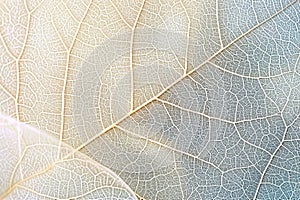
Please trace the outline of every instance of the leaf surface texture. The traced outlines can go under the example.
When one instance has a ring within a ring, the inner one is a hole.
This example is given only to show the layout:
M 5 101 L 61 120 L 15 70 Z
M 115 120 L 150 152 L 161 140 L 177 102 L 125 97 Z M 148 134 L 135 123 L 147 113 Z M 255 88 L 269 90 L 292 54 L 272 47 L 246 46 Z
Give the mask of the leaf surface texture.
M 0 139 L 0 198 L 11 199 L 220 199 L 297 199 L 300 195 L 300 128 L 300 2 L 296 0 L 267 1 L 259 0 L 192 1 L 184 0 L 64 0 L 42 1 L 35 0 L 23 1 L 12 0 L 0 2 L 0 108 L 1 114 Z

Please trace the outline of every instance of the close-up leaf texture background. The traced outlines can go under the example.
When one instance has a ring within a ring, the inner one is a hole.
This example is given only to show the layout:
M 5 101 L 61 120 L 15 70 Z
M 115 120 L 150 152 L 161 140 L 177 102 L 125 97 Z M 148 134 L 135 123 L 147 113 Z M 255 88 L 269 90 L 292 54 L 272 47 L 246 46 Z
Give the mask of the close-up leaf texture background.
M 164 199 L 169 200 L 188 199 L 300 199 L 300 1 L 296 0 L 0 0 L 0 199 Z

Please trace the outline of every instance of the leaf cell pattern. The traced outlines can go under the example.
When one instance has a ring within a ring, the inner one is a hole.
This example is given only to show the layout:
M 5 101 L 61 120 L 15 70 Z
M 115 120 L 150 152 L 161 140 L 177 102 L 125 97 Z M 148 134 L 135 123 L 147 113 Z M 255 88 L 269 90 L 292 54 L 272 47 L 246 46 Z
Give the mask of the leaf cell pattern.
M 0 2 L 0 195 L 1 199 L 298 199 L 300 195 L 300 32 L 300 2 L 296 0 L 223 0 L 197 0 L 193 1 L 183 0 L 34 0 L 24 1 L 11 0 Z

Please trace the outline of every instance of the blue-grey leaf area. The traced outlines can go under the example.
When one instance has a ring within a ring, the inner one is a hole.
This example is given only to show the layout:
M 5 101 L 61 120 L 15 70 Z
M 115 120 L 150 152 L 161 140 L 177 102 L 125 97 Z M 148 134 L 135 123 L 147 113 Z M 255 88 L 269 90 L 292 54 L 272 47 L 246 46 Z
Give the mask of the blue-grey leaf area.
M 221 40 L 219 44 L 211 44 L 211 49 L 205 53 L 195 38 L 190 38 L 190 50 L 195 56 L 187 59 L 188 74 L 181 79 L 179 75 L 162 68 L 157 73 L 166 73 L 178 81 L 150 102 L 142 106 L 131 115 L 123 119 L 113 128 L 86 146 L 86 153 L 118 174 L 138 195 L 147 199 L 300 199 L 300 20 L 300 1 L 250 1 L 232 0 L 219 3 L 220 10 L 219 17 Z M 96 50 L 82 69 L 76 84 L 83 86 L 75 92 L 82 97 L 76 100 L 74 105 L 76 120 L 80 127 L 78 132 L 86 132 L 92 135 L 102 131 L 105 121 L 98 127 L 89 122 L 97 121 L 104 114 L 94 108 L 94 98 L 104 101 L 98 93 L 106 80 L 99 81 L 99 74 L 103 74 L 106 69 L 97 67 L 99 62 L 107 64 L 114 63 L 117 56 L 121 57 L 126 48 L 126 41 L 130 40 L 130 34 L 123 34 Z M 159 52 L 172 52 L 181 62 L 185 57 L 184 51 L 178 47 L 178 43 L 186 41 L 186 35 L 161 29 L 144 28 L 136 30 L 136 43 L 134 47 L 138 52 L 150 47 L 151 41 Z M 157 86 L 160 91 L 173 82 L 165 82 Z M 139 70 L 137 66 L 134 73 L 143 75 L 144 70 Z M 118 84 L 127 84 L 129 80 L 125 79 Z M 112 112 L 122 112 L 123 106 L 117 110 Z M 147 86 L 140 84 L 141 91 Z M 174 43 L 166 43 L 169 38 Z M 118 103 L 122 99 L 115 98 Z M 155 82 L 150 88 L 155 88 Z M 117 117 L 111 121 L 118 121 Z M 224 48 L 218 52 L 219 47 Z M 121 39 L 124 43 L 117 42 Z M 155 70 L 148 73 L 156 73 Z M 95 81 L 100 83 L 95 85 Z

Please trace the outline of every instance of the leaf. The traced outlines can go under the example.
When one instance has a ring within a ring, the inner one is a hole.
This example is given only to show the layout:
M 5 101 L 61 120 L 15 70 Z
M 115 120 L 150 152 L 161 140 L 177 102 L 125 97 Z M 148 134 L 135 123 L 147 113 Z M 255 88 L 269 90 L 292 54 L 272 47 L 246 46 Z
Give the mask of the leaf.
M 125 183 L 115 174 L 110 170 L 80 153 L 76 152 L 71 158 L 62 160 L 57 160 L 57 154 L 59 150 L 67 155 L 74 151 L 69 147 L 65 145 L 58 148 L 57 141 L 45 134 L 29 126 L 16 121 L 10 118 L 1 115 L 0 118 L 1 127 L 0 132 L 1 144 L 1 174 L 0 178 L 1 182 L 1 198 L 14 199 L 65 199 L 69 198 L 84 199 L 96 198 L 103 199 L 135 199 L 135 195 Z
M 12 129 L 12 119 L 3 121 L 2 137 L 11 138 L 13 146 L 2 139 L 0 144 L 5 146 L 0 158 L 8 164 L 1 168 L 1 189 L 1 196 L 9 198 L 85 198 L 196 199 L 296 199 L 300 194 L 299 156 L 300 140 L 299 120 L 300 112 L 300 25 L 299 0 L 268 1 L 238 0 L 217 1 L 142 0 L 132 1 L 97 0 L 43 1 L 20 1 L 0 2 L 1 21 L 0 26 L 0 92 L 1 112 L 16 119 Z M 106 177 L 99 176 L 99 184 L 77 190 L 85 181 L 68 176 L 68 169 L 89 178 L 102 171 Z M 15 125 L 24 122 L 41 130 L 30 134 L 28 125 Z M 97 193 L 99 187 L 106 187 L 101 193 Z M 27 152 L 28 145 L 32 150 L 29 156 Z M 58 187 L 57 181 L 63 182 Z

